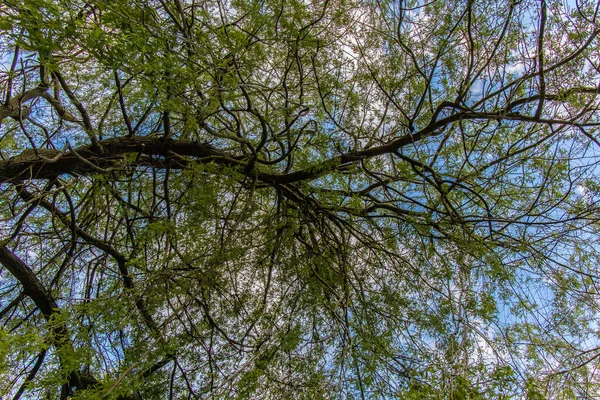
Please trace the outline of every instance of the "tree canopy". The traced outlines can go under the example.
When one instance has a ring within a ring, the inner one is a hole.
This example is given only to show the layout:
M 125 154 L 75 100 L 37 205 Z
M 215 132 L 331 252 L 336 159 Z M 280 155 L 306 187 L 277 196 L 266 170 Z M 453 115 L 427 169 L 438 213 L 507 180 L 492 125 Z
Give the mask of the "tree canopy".
M 600 8 L 596 1 L 512 0 L 501 1 L 395 0 L 3 0 L 0 13 L 0 390 L 7 398 L 80 399 L 198 399 L 203 398 L 406 399 L 589 398 L 599 396 L 600 336 L 600 130 Z

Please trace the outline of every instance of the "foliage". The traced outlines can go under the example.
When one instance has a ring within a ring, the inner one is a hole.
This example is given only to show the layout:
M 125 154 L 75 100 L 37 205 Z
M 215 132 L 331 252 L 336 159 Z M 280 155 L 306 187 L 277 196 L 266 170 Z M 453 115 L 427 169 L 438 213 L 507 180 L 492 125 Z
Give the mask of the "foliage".
M 557 1 L 284 0 L 153 0 L 149 1 L 5 0 L 0 7 L 0 80 L 3 96 L 0 111 L 0 324 L 0 389 L 8 398 L 139 399 L 188 398 L 420 398 L 482 399 L 509 398 L 590 398 L 600 396 L 597 370 L 600 351 L 598 330 L 600 238 L 599 98 L 600 76 L 599 4 L 591 0 Z

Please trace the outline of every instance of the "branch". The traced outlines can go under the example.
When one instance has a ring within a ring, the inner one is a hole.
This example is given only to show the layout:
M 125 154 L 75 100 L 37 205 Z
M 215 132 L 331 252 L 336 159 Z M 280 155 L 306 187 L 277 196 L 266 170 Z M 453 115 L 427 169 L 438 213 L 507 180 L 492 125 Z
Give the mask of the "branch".
M 59 313 L 59 309 L 55 300 L 52 296 L 43 286 L 33 271 L 17 256 L 5 246 L 3 244 L 0 248 L 0 262 L 21 285 L 25 294 L 32 299 L 33 302 L 42 313 L 47 322 L 51 322 L 52 316 Z M 64 323 L 50 323 L 50 329 L 54 334 L 51 336 L 52 344 L 59 349 L 66 346 L 70 351 L 65 354 L 71 354 L 74 352 L 69 333 L 67 328 Z M 96 379 L 90 376 L 83 376 L 77 371 L 70 371 L 68 377 L 67 385 L 69 390 L 74 387 L 78 389 L 86 389 L 98 383 Z M 61 365 L 65 368 L 73 362 L 71 361 L 63 360 L 61 356 L 64 352 L 57 352 Z
M 6 117 L 10 117 L 16 120 L 23 120 L 27 118 L 30 112 L 29 108 L 22 105 L 25 101 L 42 96 L 46 92 L 46 88 L 39 86 L 35 88 L 25 91 L 21 95 L 10 98 L 5 104 L 0 105 L 0 124 Z
M 21 285 L 25 294 L 32 299 L 34 303 L 40 310 L 48 321 L 57 308 L 59 307 L 49 292 L 47 292 L 33 271 L 19 258 L 11 251 L 3 245 L 0 248 L 0 262 L 17 280 Z
M 504 111 L 482 113 L 478 113 L 451 102 L 441 102 L 434 112 L 430 123 L 421 130 L 413 134 L 409 133 L 382 145 L 340 155 L 304 169 L 285 174 L 264 172 L 252 163 L 243 161 L 242 157 L 229 154 L 208 144 L 190 141 L 141 136 L 112 138 L 72 149 L 50 161 L 33 154 L 28 149 L 21 154 L 6 161 L 0 161 L 0 182 L 17 182 L 34 179 L 52 179 L 64 174 L 87 175 L 126 166 L 132 167 L 149 165 L 155 168 L 184 169 L 191 163 L 214 163 L 218 165 L 237 169 L 240 173 L 254 177 L 259 181 L 273 186 L 311 180 L 330 173 L 344 169 L 349 165 L 363 160 L 395 152 L 402 148 L 416 143 L 422 140 L 442 134 L 447 126 L 461 120 L 516 120 L 524 122 L 543 124 L 563 124 L 577 127 L 584 126 L 596 126 L 600 124 L 582 124 L 571 121 L 556 119 L 542 119 L 516 113 L 508 113 Z M 138 158 L 127 165 L 123 163 L 126 154 L 142 154 L 147 156 Z M 568 93 L 594 93 L 592 88 L 576 88 Z M 453 109 L 454 113 L 441 119 L 437 119 L 445 109 Z M 557 95 L 547 95 L 546 99 L 555 99 Z M 533 101 L 534 97 L 521 101 L 523 102 Z M 512 102 L 511 107 L 522 103 Z
M 62 224 L 68 228 L 73 227 L 76 235 L 87 242 L 113 257 L 117 263 L 124 285 L 127 290 L 131 291 L 135 299 L 135 303 L 147 326 L 158 339 L 162 340 L 161 334 L 156 323 L 147 308 L 145 299 L 135 292 L 135 286 L 127 267 L 127 258 L 109 244 L 94 237 L 80 228 L 70 220 L 69 216 L 65 213 L 56 208 L 53 204 L 42 198 L 36 199 L 34 195 L 17 185 L 17 192 L 22 199 L 27 202 L 34 201 L 60 220 Z

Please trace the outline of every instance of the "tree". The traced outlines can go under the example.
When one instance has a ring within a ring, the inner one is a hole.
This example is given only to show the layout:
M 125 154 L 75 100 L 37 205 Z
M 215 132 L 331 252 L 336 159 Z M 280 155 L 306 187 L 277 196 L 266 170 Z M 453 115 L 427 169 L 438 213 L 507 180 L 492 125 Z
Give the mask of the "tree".
M 511 398 L 588 398 L 599 396 L 598 273 L 600 228 L 599 7 L 595 1 L 453 1 L 263 0 L 149 1 L 5 0 L 0 9 L 2 103 L 0 107 L 1 324 L 1 390 L 10 398 L 160 399 L 167 398 Z

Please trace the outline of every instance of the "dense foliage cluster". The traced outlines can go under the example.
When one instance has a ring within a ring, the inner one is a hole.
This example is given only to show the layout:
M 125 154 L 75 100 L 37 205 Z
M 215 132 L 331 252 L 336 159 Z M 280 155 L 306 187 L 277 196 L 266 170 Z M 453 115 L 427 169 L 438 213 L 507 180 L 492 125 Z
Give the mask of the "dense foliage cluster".
M 591 398 L 598 395 L 600 278 L 600 16 L 597 1 L 513 0 L 126 0 L 3 0 L 0 10 L 0 391 L 6 398 L 139 399 L 259 398 L 283 399 L 376 398 Z

